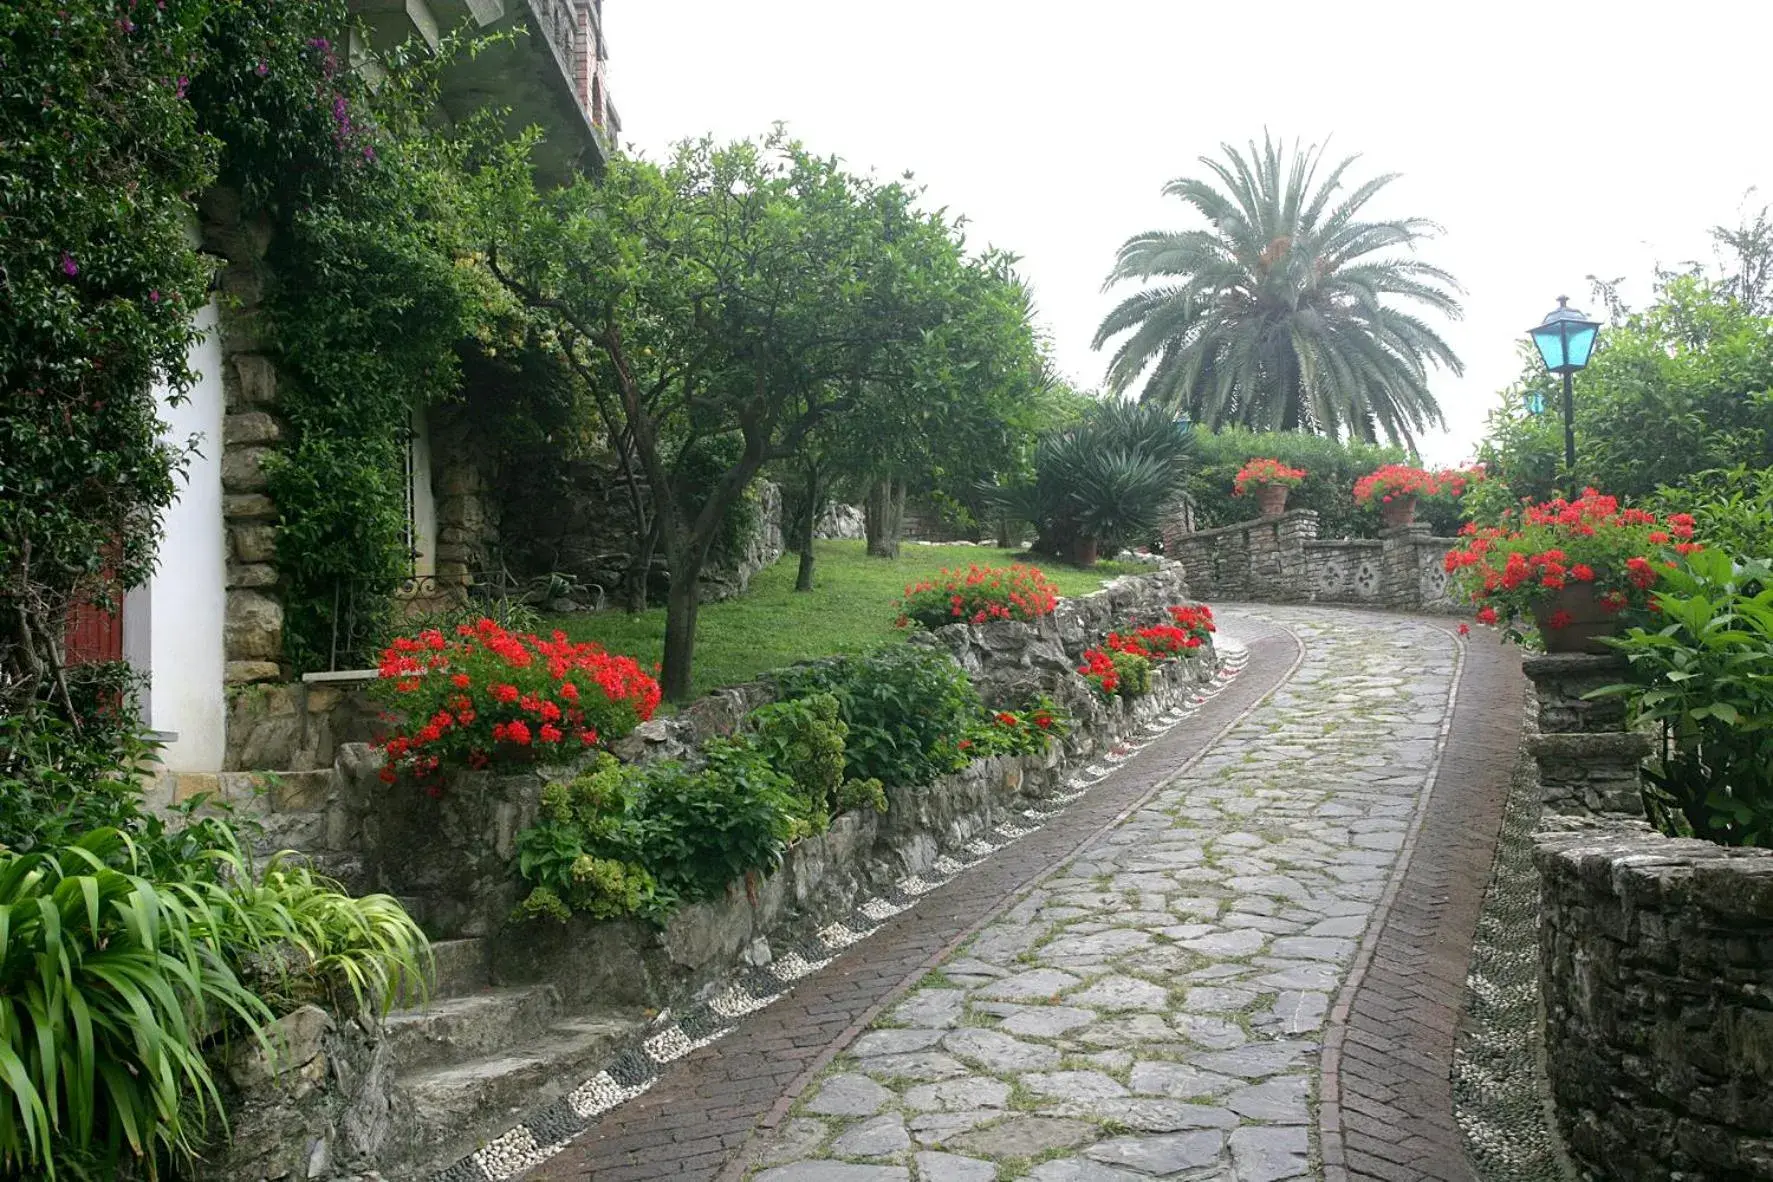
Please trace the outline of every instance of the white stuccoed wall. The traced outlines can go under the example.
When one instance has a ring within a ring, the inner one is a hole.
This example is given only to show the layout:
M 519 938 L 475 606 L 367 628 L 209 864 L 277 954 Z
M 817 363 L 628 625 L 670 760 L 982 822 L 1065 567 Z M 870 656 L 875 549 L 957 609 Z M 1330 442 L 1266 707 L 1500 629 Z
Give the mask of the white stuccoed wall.
M 129 592 L 124 603 L 125 658 L 151 678 L 145 704 L 149 728 L 178 735 L 161 753 L 165 767 L 174 772 L 217 771 L 224 764 L 225 718 L 223 633 L 227 579 L 227 545 L 222 513 L 221 459 L 225 402 L 216 308 L 212 301 L 197 317 L 207 334 L 193 350 L 189 363 L 201 376 L 184 401 L 168 407 L 161 390 L 161 416 L 167 424 L 166 438 L 179 443 L 198 435 L 197 453 L 191 455 L 176 501 L 166 513 L 156 572 L 148 585 Z

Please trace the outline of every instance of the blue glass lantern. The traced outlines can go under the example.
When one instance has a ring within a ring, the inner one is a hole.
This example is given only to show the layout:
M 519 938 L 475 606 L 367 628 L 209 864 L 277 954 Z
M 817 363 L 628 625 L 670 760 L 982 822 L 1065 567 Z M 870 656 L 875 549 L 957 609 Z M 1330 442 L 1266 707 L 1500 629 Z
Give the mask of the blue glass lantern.
M 1178 411 L 1174 419 L 1174 424 L 1178 434 L 1185 436 L 1191 432 L 1192 422 L 1186 411 Z
M 1562 376 L 1562 401 L 1564 436 L 1565 470 L 1574 490 L 1575 447 L 1572 375 L 1587 365 L 1594 348 L 1600 323 L 1587 319 L 1582 312 L 1567 307 L 1567 297 L 1559 296 L 1557 307 L 1529 332 L 1542 359 L 1550 372 Z
M 1589 320 L 1582 312 L 1567 307 L 1567 297 L 1559 296 L 1557 308 L 1545 317 L 1541 324 L 1531 329 L 1530 334 L 1547 368 L 1552 373 L 1566 376 L 1587 366 L 1595 344 L 1600 323 Z
M 1535 416 L 1542 414 L 1545 409 L 1545 396 L 1543 391 L 1537 390 L 1531 390 L 1526 392 L 1523 399 L 1525 408 L 1528 413 Z

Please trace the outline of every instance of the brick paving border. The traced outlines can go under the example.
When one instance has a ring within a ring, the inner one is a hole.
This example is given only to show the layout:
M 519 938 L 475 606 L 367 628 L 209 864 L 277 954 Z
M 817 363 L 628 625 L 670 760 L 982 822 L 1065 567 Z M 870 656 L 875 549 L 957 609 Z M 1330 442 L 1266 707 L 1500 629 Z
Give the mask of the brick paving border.
M 1422 1179 L 1474 1182 L 1453 1111 L 1450 1077 L 1470 955 L 1518 748 L 1525 690 L 1517 651 L 1485 636 L 1465 644 L 1448 734 L 1433 783 L 1383 902 L 1329 1018 L 1320 1078 L 1319 1130 L 1325 1182 L 1408 1182 Z
M 1117 767 L 1055 821 L 962 874 L 886 924 L 864 944 L 799 983 L 791 994 L 747 1019 L 729 1036 L 680 1060 L 648 1093 L 614 1110 L 560 1153 L 523 1176 L 531 1182 L 627 1182 L 668 1176 L 693 1182 L 743 1177 L 747 1144 L 755 1132 L 779 1125 L 803 1089 L 882 1012 L 1030 887 L 1123 818 L 1218 741 L 1220 737 L 1288 678 L 1303 652 L 1286 630 L 1243 616 L 1236 629 L 1251 654 L 1243 672 L 1191 720 Z

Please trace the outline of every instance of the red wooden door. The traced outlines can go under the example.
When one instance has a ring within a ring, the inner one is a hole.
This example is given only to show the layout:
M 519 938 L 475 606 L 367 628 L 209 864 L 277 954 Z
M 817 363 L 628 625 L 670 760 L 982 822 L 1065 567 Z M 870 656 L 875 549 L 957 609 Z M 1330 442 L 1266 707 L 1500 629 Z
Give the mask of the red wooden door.
M 123 656 L 123 628 L 120 608 L 113 610 L 87 603 L 76 605 L 70 615 L 65 636 L 65 661 L 68 665 L 121 660 Z

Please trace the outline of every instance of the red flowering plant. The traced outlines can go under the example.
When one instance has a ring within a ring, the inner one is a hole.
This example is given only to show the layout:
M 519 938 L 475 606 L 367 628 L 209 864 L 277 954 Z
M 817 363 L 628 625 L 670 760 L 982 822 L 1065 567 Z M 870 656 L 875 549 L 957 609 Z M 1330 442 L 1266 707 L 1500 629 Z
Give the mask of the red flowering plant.
M 1176 626 L 1184 631 L 1193 643 L 1184 643 L 1182 647 L 1190 649 L 1198 648 L 1209 641 L 1216 628 L 1210 607 L 1204 604 L 1179 604 L 1169 606 L 1168 612 Z
M 1435 496 L 1442 491 L 1441 474 L 1404 464 L 1388 464 L 1356 480 L 1353 490 L 1354 500 L 1363 507 L 1379 503 L 1388 504 L 1407 497 L 1427 498 Z
M 596 644 L 575 642 L 557 630 L 550 639 L 509 631 L 484 617 L 474 625 L 460 625 L 452 638 L 434 629 L 395 639 L 382 655 L 374 695 L 390 706 L 398 728 L 381 742 L 383 782 L 392 783 L 403 772 L 418 780 L 431 782 L 444 767 L 482 768 L 500 758 L 557 758 L 618 739 L 654 714 L 661 697 L 659 685 L 633 658 L 609 653 Z
M 1476 620 L 1503 628 L 1510 639 L 1522 638 L 1519 621 L 1573 588 L 1589 588 L 1601 610 L 1611 614 L 1652 609 L 1652 590 L 1671 563 L 1671 555 L 1697 552 L 1693 516 L 1679 512 L 1664 519 L 1644 510 L 1620 507 L 1618 500 L 1589 487 L 1575 502 L 1560 498 L 1507 513 L 1498 527 L 1464 526 L 1465 545 L 1447 552 L 1444 568 L 1456 577 L 1458 588 L 1478 606 Z M 1561 608 L 1546 619 L 1548 626 L 1559 629 L 1575 621 Z
M 969 733 L 968 753 L 975 756 L 1005 754 L 1046 754 L 1055 739 L 1061 739 L 1070 733 L 1072 722 L 1068 714 L 1045 695 L 1018 709 L 990 710 L 983 721 Z
M 939 576 L 906 585 L 896 623 L 903 628 L 914 622 L 930 629 L 961 622 L 979 624 L 995 620 L 1014 620 L 1031 622 L 1054 611 L 1059 597 L 1056 588 L 1038 568 L 1015 563 L 1006 568 L 972 565 L 965 571 L 944 569 Z
M 1150 691 L 1153 660 L 1142 651 L 1136 637 L 1131 639 L 1110 633 L 1115 643 L 1087 649 L 1076 671 L 1089 681 L 1102 698 L 1111 699 L 1116 696 L 1134 698 Z
M 1234 495 L 1243 496 L 1253 490 L 1265 486 L 1296 487 L 1302 484 L 1308 473 L 1305 469 L 1291 468 L 1277 459 L 1269 458 L 1252 458 L 1239 470 L 1234 479 Z

